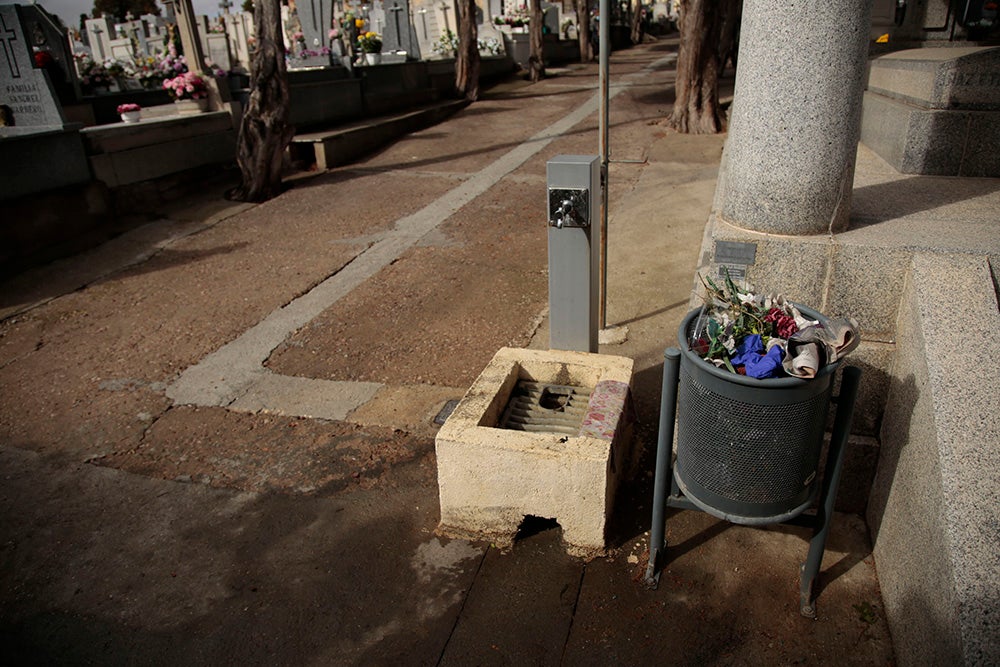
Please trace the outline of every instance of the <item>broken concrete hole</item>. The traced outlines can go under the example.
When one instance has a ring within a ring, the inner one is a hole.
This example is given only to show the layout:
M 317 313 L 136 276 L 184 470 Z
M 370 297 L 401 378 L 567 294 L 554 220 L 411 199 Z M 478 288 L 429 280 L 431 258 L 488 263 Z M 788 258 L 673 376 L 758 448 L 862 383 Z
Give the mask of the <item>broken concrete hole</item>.
M 525 515 L 523 520 L 519 526 L 517 532 L 514 537 L 514 542 L 534 536 L 553 529 L 562 529 L 556 518 L 549 518 L 532 515 Z

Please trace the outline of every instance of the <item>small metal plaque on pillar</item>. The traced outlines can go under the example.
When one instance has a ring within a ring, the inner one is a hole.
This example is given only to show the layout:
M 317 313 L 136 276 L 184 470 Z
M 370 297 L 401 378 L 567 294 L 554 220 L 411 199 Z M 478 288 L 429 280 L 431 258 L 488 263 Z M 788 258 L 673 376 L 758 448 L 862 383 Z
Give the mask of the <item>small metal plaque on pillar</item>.
M 716 240 L 714 250 L 714 261 L 718 266 L 718 275 L 721 279 L 727 276 L 735 280 L 745 280 L 748 267 L 755 264 L 757 244 L 748 242 L 737 242 Z
M 550 349 L 571 350 L 596 353 L 598 349 L 600 232 L 599 217 L 601 196 L 599 156 L 560 155 L 547 162 L 547 196 L 548 234 Z

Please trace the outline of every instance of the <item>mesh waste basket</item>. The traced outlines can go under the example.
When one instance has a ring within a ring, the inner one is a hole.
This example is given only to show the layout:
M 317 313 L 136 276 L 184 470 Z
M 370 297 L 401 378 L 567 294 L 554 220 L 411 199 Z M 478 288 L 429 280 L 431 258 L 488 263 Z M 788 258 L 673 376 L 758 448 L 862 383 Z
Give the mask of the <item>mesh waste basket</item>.
M 689 349 L 688 343 L 698 323 L 700 308 L 687 314 L 679 329 L 681 356 L 677 401 L 677 443 L 674 479 L 687 498 L 705 512 L 734 523 L 757 525 L 784 522 L 807 509 L 815 498 L 818 465 L 837 361 L 824 367 L 812 379 L 788 378 L 752 379 L 714 366 Z M 812 309 L 796 305 L 805 317 L 825 323 L 826 318 Z

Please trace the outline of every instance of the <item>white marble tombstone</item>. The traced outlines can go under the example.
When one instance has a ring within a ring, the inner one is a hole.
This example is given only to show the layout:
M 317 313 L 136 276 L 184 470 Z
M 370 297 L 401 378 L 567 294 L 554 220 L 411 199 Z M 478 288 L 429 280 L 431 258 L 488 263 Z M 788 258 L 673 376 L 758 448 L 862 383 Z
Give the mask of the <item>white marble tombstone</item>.
M 115 35 L 113 28 L 110 24 L 107 19 L 102 17 L 97 19 L 86 19 L 85 24 L 89 44 L 91 48 L 92 57 L 95 62 L 102 62 L 111 57 L 111 48 L 110 41 Z

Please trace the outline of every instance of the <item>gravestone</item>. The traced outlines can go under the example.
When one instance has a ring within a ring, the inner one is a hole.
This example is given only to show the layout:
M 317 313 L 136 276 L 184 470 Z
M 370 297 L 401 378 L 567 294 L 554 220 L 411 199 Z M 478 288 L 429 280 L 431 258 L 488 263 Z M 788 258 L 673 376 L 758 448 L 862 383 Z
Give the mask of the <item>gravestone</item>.
M 27 40 L 16 5 L 0 5 L 0 103 L 10 109 L 14 125 L 19 128 L 32 128 L 43 129 L 62 128 L 66 122 L 47 72 L 34 66 L 34 58 L 31 46 Z
M 114 37 L 115 33 L 112 26 L 106 18 L 103 17 L 95 19 L 86 19 L 85 24 L 89 44 L 91 48 L 91 54 L 94 61 L 99 63 L 112 57 L 110 41 Z
M 163 39 L 167 36 L 166 21 L 163 17 L 151 14 L 145 14 L 139 18 L 145 25 L 145 33 L 147 36 L 147 41 L 156 49 L 162 50 L 163 46 Z
M 210 62 L 218 68 L 228 73 L 232 68 L 232 64 L 230 56 L 228 40 L 226 34 L 213 33 L 207 36 L 207 41 L 208 49 L 206 54 Z
M 434 45 L 449 29 L 454 34 L 458 34 L 458 26 L 454 24 L 455 14 L 454 8 L 451 3 L 438 1 L 428 2 L 414 12 L 414 30 L 421 53 L 425 53 L 430 56 L 435 54 Z
M 132 40 L 125 38 L 110 39 L 110 58 L 124 62 L 129 62 L 133 59 L 134 53 Z
M 201 46 L 202 52 L 206 54 L 208 53 L 208 37 L 210 33 L 210 23 L 207 15 L 195 15 L 193 22 L 195 31 Z M 186 52 L 184 56 L 188 57 Z
M 234 68 L 241 68 L 249 70 L 250 65 L 249 36 L 253 34 L 252 29 L 252 16 L 243 12 L 235 14 L 224 15 L 226 30 L 229 41 Z
M 373 4 L 368 13 L 369 30 L 383 36 L 385 32 L 386 16 L 386 12 L 384 8 L 384 3 L 380 0 L 374 0 Z
M 414 27 L 420 51 L 429 57 L 435 55 L 433 47 L 439 38 L 445 34 L 446 24 L 444 20 L 444 15 L 440 9 L 440 3 L 427 2 L 414 11 Z
M 120 28 L 125 37 L 131 40 L 133 44 L 132 48 L 132 52 L 137 55 L 148 55 L 151 53 L 147 38 L 146 26 L 144 22 L 140 20 L 130 20 L 115 27 Z
M 562 5 L 545 2 L 541 2 L 541 7 L 543 11 L 543 26 L 548 27 L 548 34 L 560 35 L 560 25 L 562 18 Z
M 79 89 L 73 57 L 67 33 L 55 23 L 49 14 L 36 5 L 23 5 L 18 8 L 18 15 L 30 48 L 37 52 L 45 52 L 46 58 L 52 61 L 44 66 L 61 104 L 73 104 L 79 97 Z
M 332 0 L 300 0 L 296 1 L 297 12 L 307 49 L 317 51 L 328 44 L 328 32 L 332 26 L 333 10 Z
M 410 8 L 408 0 L 386 0 L 385 9 L 387 14 L 385 31 L 383 38 L 383 52 L 390 52 L 403 51 L 415 58 L 419 58 L 420 48 L 410 20 Z
M 499 0 L 491 0 L 487 4 L 487 10 L 484 12 L 477 7 L 478 37 L 480 43 L 484 43 L 494 39 L 501 53 L 504 51 L 504 45 L 503 35 L 494 22 L 494 16 L 498 14 L 502 6 Z M 483 51 L 481 55 L 491 55 Z

